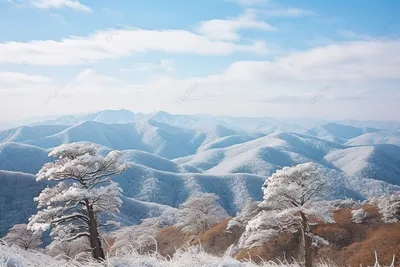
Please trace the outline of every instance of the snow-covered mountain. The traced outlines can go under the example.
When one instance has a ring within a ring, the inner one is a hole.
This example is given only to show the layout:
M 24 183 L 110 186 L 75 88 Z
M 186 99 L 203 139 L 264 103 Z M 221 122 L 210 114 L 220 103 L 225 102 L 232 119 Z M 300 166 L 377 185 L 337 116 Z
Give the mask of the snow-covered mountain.
M 39 120 L 34 123 L 34 125 L 72 125 L 80 123 L 86 121 L 91 121 L 107 123 L 126 123 L 133 122 L 137 116 L 143 115 L 140 113 L 134 113 L 128 110 L 123 109 L 119 110 L 106 110 L 93 113 L 78 115 L 68 115 L 55 118 L 47 120 Z
M 0 236 L 6 233 L 8 229 L 18 222 L 26 222 L 30 215 L 36 212 L 36 203 L 33 202 L 33 198 L 37 196 L 45 187 L 47 183 L 41 182 L 36 182 L 35 175 L 16 172 L 4 171 L 0 170 Z M 117 220 L 126 224 L 139 223 L 141 219 L 171 213 L 175 211 L 175 209 L 169 206 L 159 204 L 140 201 L 126 197 L 122 197 L 123 205 L 120 212 L 117 216 Z
M 129 165 L 129 170 L 114 178 L 124 190 L 123 204 L 119 220 L 126 223 L 136 223 L 143 218 L 171 212 L 191 195 L 200 192 L 211 192 L 220 196 L 221 203 L 232 216 L 243 204 L 246 198 L 262 199 L 261 186 L 266 178 L 280 168 L 310 161 L 316 162 L 325 170 L 330 189 L 329 198 L 351 197 L 359 199 L 400 190 L 400 136 L 398 131 L 374 128 L 370 121 L 367 126 L 359 127 L 331 122 L 306 120 L 302 121 L 278 120 L 267 118 L 239 118 L 224 116 L 192 115 L 174 115 L 163 112 L 144 114 L 123 110 L 113 111 L 107 110 L 96 113 L 76 116 L 67 116 L 6 130 L 0 132 L 0 191 L 8 197 L 2 203 L 11 201 L 22 205 L 2 205 L 2 214 L 12 214 L 0 220 L 0 235 L 10 224 L 11 216 L 15 217 L 15 223 L 25 221 L 33 211 L 34 205 L 32 200 L 44 185 L 35 181 L 34 176 L 43 164 L 52 160 L 47 156 L 51 148 L 70 142 L 90 142 L 98 144 L 104 152 L 114 149 L 122 150 L 124 159 Z M 22 206 L 23 212 L 16 214 Z M 396 128 L 393 122 L 390 127 Z
M 0 143 L 0 170 L 16 171 L 21 172 L 35 174 L 38 172 L 43 164 L 51 160 L 48 156 L 48 151 L 44 149 L 38 147 L 25 144 L 10 142 L 6 142 L 4 143 Z
M 392 132 L 386 131 L 382 131 L 380 132 L 365 134 L 349 140 L 346 143 L 346 145 L 353 146 L 371 145 L 384 144 L 390 144 L 400 146 L 400 131 Z
M 391 184 L 400 185 L 400 146 L 392 145 L 385 145 L 366 146 L 357 146 L 335 151 L 325 156 L 326 160 L 345 173 L 351 175 L 384 181 Z

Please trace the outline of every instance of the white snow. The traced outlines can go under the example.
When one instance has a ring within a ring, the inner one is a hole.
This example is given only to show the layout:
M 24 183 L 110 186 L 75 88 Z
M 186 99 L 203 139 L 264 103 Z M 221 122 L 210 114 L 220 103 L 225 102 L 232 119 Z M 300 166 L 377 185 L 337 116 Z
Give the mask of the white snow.
M 115 149 L 121 150 L 123 159 L 127 161 L 130 169 L 114 178 L 123 189 L 123 204 L 118 220 L 128 225 L 155 214 L 159 215 L 175 209 L 192 195 L 204 192 L 218 194 L 222 206 L 232 215 L 241 209 L 248 198 L 262 200 L 261 186 L 266 178 L 280 168 L 307 162 L 318 163 L 329 182 L 330 193 L 326 199 L 351 198 L 359 200 L 400 190 L 400 148 L 398 140 L 400 125 L 395 123 L 362 122 L 346 121 L 335 123 L 317 120 L 277 120 L 269 118 L 239 118 L 224 116 L 192 115 L 174 115 L 163 112 L 147 114 L 134 113 L 126 110 L 105 110 L 97 113 L 63 117 L 29 126 L 0 131 L 0 171 L 0 190 L 2 201 L 15 204 L 0 207 L 0 235 L 11 226 L 11 222 L 22 223 L 35 211 L 31 201 L 46 184 L 34 182 L 33 176 L 22 173 L 35 174 L 45 163 L 54 160 L 47 156 L 49 148 L 72 142 L 94 142 L 104 155 Z M 366 127 L 382 127 L 387 131 Z

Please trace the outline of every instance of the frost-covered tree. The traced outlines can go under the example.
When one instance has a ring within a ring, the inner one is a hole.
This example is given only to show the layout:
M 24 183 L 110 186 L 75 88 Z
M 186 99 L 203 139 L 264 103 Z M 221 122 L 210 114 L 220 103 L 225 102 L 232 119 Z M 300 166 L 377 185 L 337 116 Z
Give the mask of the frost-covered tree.
M 47 251 L 46 254 L 59 259 L 65 258 L 66 259 L 76 259 L 80 257 L 85 258 L 89 258 L 90 256 L 90 246 L 87 238 L 83 237 L 82 237 L 69 242 L 63 242 L 59 243 L 51 244 L 47 247 L 46 246 Z
M 210 193 L 203 193 L 194 195 L 188 198 L 187 201 L 180 205 L 180 209 L 178 212 L 179 219 L 178 227 L 182 227 L 182 232 L 187 233 L 198 234 L 207 230 L 213 225 L 219 222 L 223 219 L 229 217 L 225 210 L 219 203 L 219 198 L 217 195 Z
M 387 223 L 394 223 L 400 221 L 400 194 L 396 193 L 398 194 L 393 194 L 388 196 L 378 197 L 371 199 L 371 203 L 375 203 L 378 207 L 379 211 L 380 212 L 382 216 L 382 220 Z
M 105 156 L 101 156 L 95 145 L 84 143 L 74 143 L 63 145 L 54 149 L 49 156 L 58 158 L 53 162 L 46 163 L 37 174 L 37 181 L 46 180 L 56 182 L 54 186 L 45 188 L 38 197 L 34 199 L 38 204 L 38 213 L 32 216 L 28 225 L 29 229 L 33 231 L 45 231 L 51 228 L 51 235 L 55 243 L 70 241 L 83 237 L 88 238 L 92 252 L 92 256 L 97 259 L 105 259 L 99 234 L 99 228 L 114 222 L 105 220 L 112 213 L 117 213 L 122 203 L 120 196 L 121 189 L 118 184 L 112 181 L 110 176 L 126 170 L 126 165 L 120 162 L 121 153 L 117 151 L 111 151 Z
M 312 234 L 310 226 L 318 221 L 333 222 L 327 202 L 317 202 L 319 196 L 323 191 L 325 184 L 321 176 L 321 172 L 315 164 L 311 163 L 306 163 L 291 167 L 286 167 L 273 174 L 263 185 L 264 196 L 264 200 L 261 205 L 264 209 L 254 219 L 250 221 L 246 229 L 248 237 L 247 243 L 255 242 L 261 237 L 267 238 L 277 236 L 281 232 L 300 233 L 302 238 L 301 246 L 303 253 L 304 262 L 306 267 L 312 267 L 312 244 L 325 243 L 327 242 L 319 237 Z
M 352 222 L 359 224 L 363 223 L 366 219 L 368 214 L 367 213 L 363 208 L 359 208 L 361 209 L 354 210 L 351 212 L 352 216 Z
M 25 224 L 17 224 L 12 227 L 4 238 L 3 240 L 9 245 L 16 245 L 26 250 L 33 249 L 38 249 L 42 245 L 41 236 L 42 236 L 40 232 L 36 233 L 33 232 L 27 229 L 27 225 Z
M 260 206 L 259 208 L 260 203 L 259 201 L 255 201 L 251 199 L 248 199 L 245 203 L 242 209 L 237 214 L 237 215 L 228 222 L 227 229 L 229 231 L 231 231 L 235 229 L 240 228 L 244 229 L 249 221 L 255 217 L 261 210 Z
M 157 245 L 156 236 L 161 229 L 165 225 L 163 221 L 156 218 L 149 218 L 144 220 L 143 220 L 141 224 L 123 228 L 119 230 L 114 232 L 111 236 L 115 239 L 115 241 L 112 247 L 112 252 L 120 252 L 125 250 L 129 251 L 133 249 L 140 253 L 147 253 L 152 250 L 156 250 Z

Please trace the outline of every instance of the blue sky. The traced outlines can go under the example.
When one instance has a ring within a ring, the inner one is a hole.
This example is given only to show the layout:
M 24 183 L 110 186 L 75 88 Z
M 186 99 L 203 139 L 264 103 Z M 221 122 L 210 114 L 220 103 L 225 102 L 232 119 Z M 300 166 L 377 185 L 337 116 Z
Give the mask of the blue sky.
M 400 1 L 347 1 L 231 0 L 213 0 L 195 1 L 173 0 L 131 1 L 86 0 L 0 0 L 0 121 L 5 121 L 43 115 L 89 112 L 104 109 L 125 108 L 140 112 L 163 110 L 173 113 L 197 113 L 281 117 L 314 117 L 332 119 L 399 120 L 400 40 Z

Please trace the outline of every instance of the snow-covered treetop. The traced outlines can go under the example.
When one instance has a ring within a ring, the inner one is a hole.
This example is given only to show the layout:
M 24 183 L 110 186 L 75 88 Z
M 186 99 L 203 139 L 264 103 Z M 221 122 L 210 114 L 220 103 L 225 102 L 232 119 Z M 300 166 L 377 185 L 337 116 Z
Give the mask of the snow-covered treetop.
M 363 208 L 359 208 L 361 209 L 354 210 L 351 212 L 352 216 L 352 222 L 359 224 L 363 223 L 367 217 L 368 214 L 367 213 Z
M 70 144 L 64 144 L 59 146 L 52 150 L 49 154 L 49 156 L 54 157 L 60 158 L 61 159 L 66 158 L 73 159 L 83 155 L 88 154 L 93 156 L 97 154 L 97 149 L 95 145 L 94 144 L 84 143 L 72 143 Z
M 65 144 L 58 147 L 48 154 L 50 156 L 59 158 L 54 162 L 46 163 L 42 168 L 37 175 L 37 180 L 62 180 L 71 179 L 77 181 L 85 187 L 91 186 L 92 187 L 101 182 L 97 179 L 122 172 L 128 168 L 126 164 L 120 162 L 121 152 L 119 151 L 111 151 L 104 157 L 98 154 L 98 151 L 94 144 L 80 143 L 73 143 L 71 144 Z
M 400 221 L 400 195 L 398 192 L 397 194 L 393 194 L 386 196 L 379 197 L 375 197 L 370 200 L 370 203 L 375 204 L 378 206 L 379 212 L 380 212 L 382 216 L 382 220 L 387 223 L 395 223 L 399 221 Z
M 321 193 L 324 188 L 325 183 L 324 182 L 318 167 L 315 163 L 308 163 L 300 164 L 293 167 L 285 167 L 275 173 L 268 179 L 266 181 L 263 186 L 264 198 L 263 206 L 267 208 L 269 207 L 285 209 L 286 208 L 291 208 L 303 206 L 309 203 L 317 200 L 317 198 Z
M 259 208 L 260 203 L 259 201 L 255 201 L 251 199 L 247 199 L 241 211 L 237 213 L 237 215 L 229 221 L 227 226 L 227 230 L 231 230 L 235 228 L 236 227 L 242 228 L 246 227 L 247 223 L 257 215 L 261 210 L 260 206 Z
M 176 225 L 183 228 L 182 229 L 183 232 L 197 234 L 206 231 L 211 226 L 219 222 L 223 219 L 229 217 L 229 216 L 222 206 L 219 203 L 219 198 L 217 195 L 210 193 L 200 193 L 202 194 L 197 194 L 190 197 L 188 199 L 185 203 L 181 204 L 179 212 L 178 211 L 179 220 L 180 222 Z

